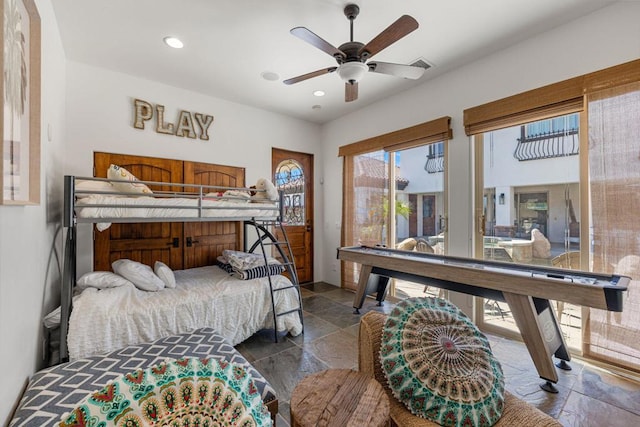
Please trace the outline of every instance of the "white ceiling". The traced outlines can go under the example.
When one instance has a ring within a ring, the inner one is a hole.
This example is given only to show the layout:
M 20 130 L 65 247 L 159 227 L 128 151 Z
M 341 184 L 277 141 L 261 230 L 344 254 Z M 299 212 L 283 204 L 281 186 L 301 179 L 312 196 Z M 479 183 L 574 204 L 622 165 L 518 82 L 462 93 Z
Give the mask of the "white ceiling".
M 407 90 L 442 73 L 589 13 L 614 2 L 609 0 L 274 0 L 54 0 L 53 4 L 66 54 L 68 59 L 105 68 L 232 101 L 320 123 L 331 120 L 398 92 Z M 359 100 L 344 103 L 344 84 L 334 72 L 289 86 L 283 84 L 282 80 L 335 65 L 334 58 L 288 33 L 292 27 L 304 26 L 336 47 L 349 40 L 349 22 L 342 12 L 348 2 L 360 5 L 360 14 L 354 22 L 354 39 L 365 44 L 403 14 L 409 14 L 419 22 L 420 28 L 374 56 L 379 61 L 409 64 L 420 58 L 433 65 L 419 80 L 414 81 L 368 72 L 359 84 Z M 168 35 L 178 36 L 184 43 L 184 49 L 169 49 L 161 40 Z M 264 72 L 278 73 L 278 81 L 267 81 L 260 76 Z M 323 90 L 327 95 L 319 98 L 312 95 L 313 90 Z

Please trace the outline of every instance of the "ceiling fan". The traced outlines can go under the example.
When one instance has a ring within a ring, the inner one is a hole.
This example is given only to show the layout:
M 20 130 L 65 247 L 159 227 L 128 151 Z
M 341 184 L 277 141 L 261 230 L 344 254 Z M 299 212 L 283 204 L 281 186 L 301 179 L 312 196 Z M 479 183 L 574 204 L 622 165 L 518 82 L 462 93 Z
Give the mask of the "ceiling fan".
M 353 23 L 359 12 L 359 7 L 354 4 L 348 4 L 344 9 L 344 13 L 350 22 L 350 40 L 337 48 L 332 45 L 305 27 L 296 27 L 290 30 L 293 35 L 334 57 L 339 65 L 322 69 L 285 80 L 284 83 L 288 85 L 297 83 L 308 79 L 337 71 L 338 75 L 345 81 L 345 101 L 350 102 L 358 99 L 358 83 L 367 71 L 391 75 L 408 79 L 419 79 L 425 71 L 423 67 L 400 64 L 381 62 L 365 62 L 376 54 L 418 28 L 418 22 L 412 17 L 408 15 L 403 15 L 368 43 L 364 44 L 353 40 Z

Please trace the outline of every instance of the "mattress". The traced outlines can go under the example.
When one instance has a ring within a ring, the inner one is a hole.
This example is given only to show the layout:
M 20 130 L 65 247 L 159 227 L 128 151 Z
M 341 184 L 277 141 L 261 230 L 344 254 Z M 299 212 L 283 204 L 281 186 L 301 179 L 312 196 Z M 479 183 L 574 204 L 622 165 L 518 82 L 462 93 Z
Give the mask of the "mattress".
M 89 287 L 75 298 L 70 318 L 67 339 L 70 360 L 75 360 L 109 352 L 128 345 L 153 341 L 167 335 L 187 333 L 202 327 L 211 327 L 232 345 L 242 342 L 259 330 L 273 328 L 272 304 L 268 277 L 246 280 L 235 279 L 215 265 L 175 271 L 176 287 L 155 292 L 142 291 L 131 285 L 99 290 Z M 271 276 L 273 289 L 286 288 L 273 293 L 277 313 L 295 310 L 299 307 L 298 291 L 284 275 Z M 298 311 L 277 317 L 277 328 L 279 332 L 287 332 L 294 336 L 302 333 L 302 325 Z
M 235 220 L 252 218 L 275 219 L 279 213 L 276 203 L 248 203 L 244 201 L 239 201 L 205 198 L 201 201 L 197 198 L 128 197 L 107 196 L 95 194 L 76 201 L 75 211 L 80 221 L 84 219 L 97 219 L 112 220 L 104 222 L 114 222 L 125 219 L 171 219 L 210 218 Z
M 274 389 L 257 370 L 222 337 L 210 328 L 201 328 L 189 334 L 172 335 L 149 343 L 128 346 L 105 355 L 73 361 L 45 369 L 34 374 L 30 381 L 13 418 L 9 423 L 9 427 L 40 427 L 57 425 L 62 415 L 69 412 L 88 394 L 101 388 L 110 380 L 140 368 L 143 369 L 169 359 L 176 359 L 184 357 L 213 357 L 243 366 L 252 377 L 264 402 L 268 404 L 276 400 Z

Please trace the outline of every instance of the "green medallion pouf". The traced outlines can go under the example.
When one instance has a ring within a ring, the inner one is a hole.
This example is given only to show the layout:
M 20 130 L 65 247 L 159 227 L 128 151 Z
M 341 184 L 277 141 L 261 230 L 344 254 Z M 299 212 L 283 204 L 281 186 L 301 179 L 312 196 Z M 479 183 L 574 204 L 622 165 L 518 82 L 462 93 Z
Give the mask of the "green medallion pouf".
M 101 427 L 117 426 L 122 427 L 161 426 L 180 427 L 194 426 L 203 427 L 232 426 L 252 427 L 272 426 L 271 418 L 251 378 L 243 368 L 237 365 L 215 359 L 184 358 L 178 360 L 165 362 L 147 369 L 120 376 L 110 382 L 102 389 L 89 395 L 69 415 L 63 416 L 60 427 L 74 426 Z
M 435 298 L 409 298 L 397 304 L 388 317 L 383 328 L 380 353 L 382 369 L 387 379 L 389 387 L 397 399 L 405 404 L 412 413 L 445 426 L 491 426 L 500 418 L 504 404 L 504 380 L 501 366 L 492 354 L 488 340 L 463 312 L 446 300 Z

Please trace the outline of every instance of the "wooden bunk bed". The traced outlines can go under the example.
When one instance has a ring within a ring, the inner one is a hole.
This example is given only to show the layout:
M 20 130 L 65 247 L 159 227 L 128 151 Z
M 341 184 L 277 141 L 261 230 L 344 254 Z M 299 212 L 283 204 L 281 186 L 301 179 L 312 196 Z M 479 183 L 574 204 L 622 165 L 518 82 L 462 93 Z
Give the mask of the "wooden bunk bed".
M 302 333 L 302 302 L 293 258 L 281 222 L 282 194 L 276 203 L 247 203 L 226 195 L 230 190 L 244 192 L 250 191 L 245 185 L 244 168 L 203 163 L 106 153 L 94 153 L 94 178 L 65 177 L 64 208 L 64 224 L 66 235 L 61 304 L 60 339 L 60 361 L 67 361 L 69 357 L 68 337 L 72 313 L 74 288 L 76 283 L 78 227 L 82 223 L 94 224 L 94 271 L 110 271 L 113 260 L 128 259 L 153 267 L 154 262 L 161 261 L 173 270 L 179 283 L 176 289 L 161 290 L 163 302 L 157 304 L 154 296 L 139 293 L 135 305 L 161 306 L 173 298 L 177 301 L 189 300 L 184 293 L 190 285 L 181 286 L 180 280 L 190 283 L 196 278 L 213 281 L 229 294 L 204 302 L 202 289 L 193 294 L 200 304 L 220 304 L 210 309 L 219 311 L 230 304 L 230 298 L 243 299 L 242 289 L 249 293 L 267 290 L 270 298 L 269 313 L 277 341 L 279 327 L 293 333 Z M 226 250 L 242 250 L 263 255 L 265 264 L 269 255 L 274 255 L 286 270 L 284 275 L 268 275 L 262 279 L 246 280 L 231 279 L 216 266 L 216 259 Z M 131 194 L 124 192 L 83 191 L 76 188 L 79 180 L 118 183 L 105 177 L 111 163 L 125 168 L 151 189 L 151 194 Z M 174 322 L 168 331 L 147 337 L 147 341 L 201 327 L 216 327 L 205 320 L 192 322 L 178 331 Z M 257 331 L 257 325 L 230 339 L 233 346 Z M 108 329 L 128 326 L 127 318 L 109 323 Z M 92 333 L 101 335 L 99 340 L 107 340 L 99 328 Z M 97 353 L 105 353 L 113 348 L 96 348 Z M 123 345 L 140 343 L 113 340 Z M 248 310 L 265 310 L 260 307 L 249 306 Z M 227 280 L 238 280 L 238 285 L 229 284 Z M 246 302 L 256 300 L 252 293 Z M 157 315 L 164 319 L 168 315 L 162 312 Z M 79 357 L 92 355 L 86 352 Z

